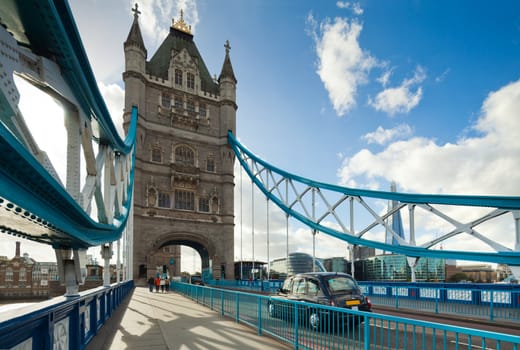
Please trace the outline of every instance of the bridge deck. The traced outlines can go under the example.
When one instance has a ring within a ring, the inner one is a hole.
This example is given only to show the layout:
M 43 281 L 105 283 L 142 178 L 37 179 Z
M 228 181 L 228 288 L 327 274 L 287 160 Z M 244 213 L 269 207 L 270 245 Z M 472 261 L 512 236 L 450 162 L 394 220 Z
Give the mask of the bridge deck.
M 145 349 L 149 350 L 164 349 L 243 349 L 247 350 L 262 349 L 290 349 L 287 345 L 267 336 L 258 336 L 255 331 L 230 319 L 224 318 L 217 313 L 186 298 L 175 293 L 150 293 L 146 287 L 136 287 L 129 298 L 121 305 L 89 344 L 86 350 L 117 349 Z

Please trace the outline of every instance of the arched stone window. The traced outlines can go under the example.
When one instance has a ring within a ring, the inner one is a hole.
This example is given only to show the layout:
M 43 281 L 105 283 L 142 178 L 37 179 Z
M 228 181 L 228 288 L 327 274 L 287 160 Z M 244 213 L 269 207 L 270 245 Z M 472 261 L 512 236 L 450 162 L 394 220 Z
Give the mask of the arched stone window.
M 175 97 L 174 95 L 174 107 L 177 109 L 183 109 L 183 102 L 182 97 L 176 95 Z
M 195 87 L 195 75 L 192 73 L 187 73 L 187 88 L 193 90 Z
M 175 194 L 174 192 L 175 198 L 175 209 L 188 210 L 194 210 L 194 192 L 190 191 L 180 190 L 175 190 Z
M 186 104 L 186 108 L 188 112 L 195 112 L 195 104 L 193 100 L 192 99 L 188 99 Z
M 183 73 L 182 70 L 178 69 L 175 69 L 174 80 L 176 85 L 178 85 L 182 86 L 182 77 Z
M 206 161 L 206 170 L 209 172 L 215 172 L 215 161 L 213 155 L 209 155 Z
M 207 115 L 207 107 L 205 103 L 199 103 L 199 115 L 202 117 L 206 117 Z
M 151 160 L 154 162 L 161 163 L 162 161 L 162 152 L 160 147 L 153 147 L 152 149 Z
M 209 198 L 205 197 L 200 197 L 199 200 L 199 212 L 206 212 L 206 213 L 210 212 L 210 207 Z
M 160 191 L 159 193 L 158 202 L 158 207 L 165 208 L 170 208 L 171 206 L 170 194 L 168 192 L 164 192 Z
M 161 99 L 161 106 L 165 108 L 170 108 L 171 104 L 171 96 L 168 94 L 162 94 Z
M 179 146 L 175 148 L 175 163 L 185 165 L 189 165 L 191 166 L 195 165 L 194 152 L 193 150 L 186 146 Z

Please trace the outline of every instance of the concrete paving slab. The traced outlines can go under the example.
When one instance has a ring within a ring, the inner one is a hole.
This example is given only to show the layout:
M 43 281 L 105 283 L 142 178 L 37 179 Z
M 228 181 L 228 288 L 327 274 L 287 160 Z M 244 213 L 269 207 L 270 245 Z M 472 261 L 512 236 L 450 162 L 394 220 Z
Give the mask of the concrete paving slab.
M 132 293 L 105 324 L 96 336 L 87 346 L 87 350 L 130 349 L 136 349 L 157 350 L 161 349 L 176 350 L 206 349 L 210 350 L 227 350 L 234 349 L 247 350 L 292 349 L 289 345 L 267 336 L 258 336 L 255 330 L 245 325 L 237 323 L 232 319 L 224 317 L 204 306 L 173 292 L 165 293 L 150 293 L 146 287 L 136 287 Z

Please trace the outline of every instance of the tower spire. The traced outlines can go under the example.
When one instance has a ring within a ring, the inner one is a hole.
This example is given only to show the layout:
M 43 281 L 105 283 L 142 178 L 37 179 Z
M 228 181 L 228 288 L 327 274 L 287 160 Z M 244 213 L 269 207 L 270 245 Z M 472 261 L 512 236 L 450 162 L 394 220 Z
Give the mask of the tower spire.
M 138 9 L 138 5 L 139 4 L 135 3 L 135 7 L 130 10 L 134 13 L 133 23 L 127 38 L 124 44 L 125 49 L 130 46 L 136 46 L 144 52 L 146 58 L 147 51 L 142 36 L 139 25 L 138 18 L 141 13 Z
M 220 75 L 218 79 L 220 82 L 222 78 L 230 78 L 234 81 L 235 85 L 237 81 L 235 77 L 230 58 L 229 54 L 231 47 L 229 41 L 230 40 L 226 40 L 225 45 L 224 45 L 226 53 L 225 58 Z

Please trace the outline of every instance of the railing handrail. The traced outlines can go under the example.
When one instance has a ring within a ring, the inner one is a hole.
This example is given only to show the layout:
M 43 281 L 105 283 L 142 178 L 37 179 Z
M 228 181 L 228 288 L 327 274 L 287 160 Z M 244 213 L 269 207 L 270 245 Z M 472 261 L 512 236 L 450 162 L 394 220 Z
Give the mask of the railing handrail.
M 38 344 L 40 349 L 52 349 L 57 342 L 64 339 L 68 342 L 68 349 L 78 348 L 83 350 L 93 337 L 115 310 L 134 288 L 134 281 L 130 280 L 122 283 L 115 283 L 108 287 L 99 287 L 81 292 L 78 297 L 59 297 L 17 309 L 9 310 L 0 313 L 0 349 L 9 349 L 20 345 L 29 343 Z M 67 325 L 60 330 L 66 329 L 67 333 L 55 333 L 55 327 L 61 327 Z

